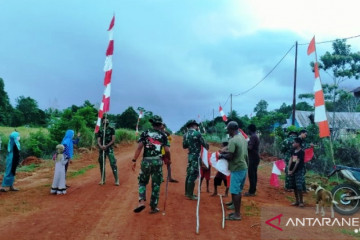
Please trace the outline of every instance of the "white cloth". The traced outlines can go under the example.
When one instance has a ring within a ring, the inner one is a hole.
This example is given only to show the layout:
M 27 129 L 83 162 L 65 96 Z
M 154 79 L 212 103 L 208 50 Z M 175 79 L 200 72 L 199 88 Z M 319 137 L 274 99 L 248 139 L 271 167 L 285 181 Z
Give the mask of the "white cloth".
M 52 194 L 66 194 L 66 185 L 65 170 L 65 166 L 68 160 L 66 158 L 65 160 L 64 154 L 62 158 L 62 159 L 58 161 L 55 162 L 55 168 L 53 181 L 51 191 Z

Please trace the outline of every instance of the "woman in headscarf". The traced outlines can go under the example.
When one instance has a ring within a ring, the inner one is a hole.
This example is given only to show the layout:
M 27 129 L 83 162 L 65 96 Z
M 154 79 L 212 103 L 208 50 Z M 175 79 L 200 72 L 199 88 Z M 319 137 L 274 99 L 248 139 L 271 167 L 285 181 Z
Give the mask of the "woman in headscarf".
M 52 186 L 50 193 L 59 195 L 66 194 L 66 187 L 65 170 L 65 166 L 68 160 L 65 157 L 63 153 L 65 149 L 63 145 L 60 144 L 56 146 L 55 166 L 54 176 Z
M 15 131 L 10 134 L 8 146 L 8 152 L 6 160 L 6 167 L 3 180 L 2 183 L 2 187 L 0 190 L 1 192 L 5 192 L 8 191 L 4 188 L 8 186 L 10 191 L 18 191 L 18 189 L 13 186 L 15 178 L 16 173 L 16 169 L 19 164 L 20 160 L 20 134 Z
M 67 130 L 63 139 L 61 143 L 65 147 L 64 154 L 65 154 L 68 161 L 67 162 L 65 166 L 65 174 L 66 174 L 68 167 L 69 161 L 70 163 L 73 156 L 73 147 L 74 143 L 76 146 L 79 142 L 80 138 L 80 133 L 77 134 L 77 138 L 75 139 L 73 139 L 75 134 L 74 130 Z

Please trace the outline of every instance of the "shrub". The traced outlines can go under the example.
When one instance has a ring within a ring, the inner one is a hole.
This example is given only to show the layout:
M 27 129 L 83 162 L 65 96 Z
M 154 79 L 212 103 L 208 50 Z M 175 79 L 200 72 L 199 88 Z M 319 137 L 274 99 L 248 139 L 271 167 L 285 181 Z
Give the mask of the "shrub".
M 124 141 L 127 142 L 135 141 L 136 139 L 135 131 L 126 129 L 117 129 L 115 133 L 116 139 L 115 143 L 119 143 Z
M 34 133 L 30 133 L 29 137 L 21 141 L 21 157 L 34 156 L 38 157 L 42 157 L 51 155 L 51 153 L 55 151 L 55 147 L 57 143 L 58 144 L 55 140 L 54 142 L 49 135 L 43 131 L 40 130 Z

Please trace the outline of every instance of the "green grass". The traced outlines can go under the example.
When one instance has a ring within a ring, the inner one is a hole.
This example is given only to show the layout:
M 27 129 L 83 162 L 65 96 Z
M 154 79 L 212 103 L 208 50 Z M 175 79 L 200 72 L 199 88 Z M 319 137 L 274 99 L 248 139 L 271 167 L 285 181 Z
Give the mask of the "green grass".
M 217 143 L 222 143 L 222 141 L 220 140 L 222 140 L 219 136 L 215 135 L 213 135 L 203 134 L 204 139 L 208 142 Z
M 31 134 L 29 133 L 34 133 L 40 130 L 45 131 L 47 134 L 48 132 L 49 131 L 45 128 L 35 128 L 22 126 L 20 127 L 8 127 L 0 126 L 0 132 L 6 137 L 7 137 L 16 129 L 20 134 L 21 138 L 26 138 Z
M 117 129 L 115 133 L 116 139 L 115 143 L 127 142 L 131 142 L 136 140 L 136 135 L 134 130 L 124 129 Z M 140 132 L 139 134 L 141 134 Z
M 79 170 L 75 172 L 71 172 L 69 175 L 70 178 L 74 178 L 81 175 L 85 174 L 87 171 L 96 167 L 96 165 L 92 164 L 90 165 L 89 165 L 80 169 Z
M 356 238 L 359 239 L 359 233 L 355 233 L 354 230 L 342 229 L 341 228 L 340 232 L 346 235 L 348 235 Z
M 17 170 L 19 172 L 32 172 L 36 170 L 36 169 L 41 165 L 33 163 L 32 164 L 24 166 L 19 167 Z

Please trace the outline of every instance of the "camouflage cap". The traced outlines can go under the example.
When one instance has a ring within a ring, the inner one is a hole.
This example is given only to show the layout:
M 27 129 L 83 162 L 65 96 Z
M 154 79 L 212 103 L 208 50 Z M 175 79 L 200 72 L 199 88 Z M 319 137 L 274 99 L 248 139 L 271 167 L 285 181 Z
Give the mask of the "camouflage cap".
M 151 122 L 149 123 L 156 124 L 163 124 L 163 121 L 161 117 L 157 115 L 154 115 L 149 121 Z
M 187 128 L 192 125 L 195 125 L 199 126 L 199 124 L 195 121 L 197 120 L 189 120 L 186 124 L 186 126 Z

